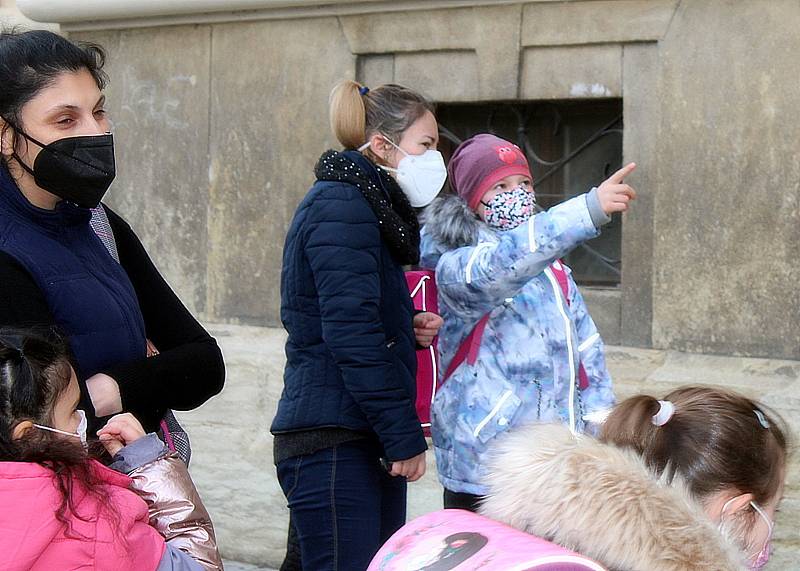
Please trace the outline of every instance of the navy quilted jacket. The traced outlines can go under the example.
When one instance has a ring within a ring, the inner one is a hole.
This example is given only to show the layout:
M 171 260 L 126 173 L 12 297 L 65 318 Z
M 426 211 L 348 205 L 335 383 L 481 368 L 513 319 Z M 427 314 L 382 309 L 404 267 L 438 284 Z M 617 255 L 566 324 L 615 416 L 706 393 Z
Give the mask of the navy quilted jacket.
M 358 187 L 347 182 L 318 179 L 297 209 L 285 242 L 281 287 L 281 317 L 288 334 L 283 391 L 271 429 L 275 434 L 325 427 L 339 427 L 375 433 L 383 446 L 386 458 L 391 461 L 408 459 L 424 451 L 426 445 L 414 407 L 416 362 L 415 343 L 412 321 L 414 311 L 409 297 L 402 267 L 396 262 L 382 239 L 378 219 Z M 358 153 L 344 152 L 358 174 L 381 184 L 374 166 Z

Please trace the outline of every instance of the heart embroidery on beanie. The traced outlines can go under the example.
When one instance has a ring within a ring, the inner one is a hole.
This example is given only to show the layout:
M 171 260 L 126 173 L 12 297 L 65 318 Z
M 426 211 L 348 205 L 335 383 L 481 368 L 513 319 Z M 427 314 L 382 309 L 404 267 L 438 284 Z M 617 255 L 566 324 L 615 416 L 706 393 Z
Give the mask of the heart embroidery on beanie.
M 498 157 L 501 161 L 509 165 L 514 163 L 520 158 L 521 154 L 522 154 L 520 148 L 514 145 L 509 146 L 503 146 L 495 147 Z

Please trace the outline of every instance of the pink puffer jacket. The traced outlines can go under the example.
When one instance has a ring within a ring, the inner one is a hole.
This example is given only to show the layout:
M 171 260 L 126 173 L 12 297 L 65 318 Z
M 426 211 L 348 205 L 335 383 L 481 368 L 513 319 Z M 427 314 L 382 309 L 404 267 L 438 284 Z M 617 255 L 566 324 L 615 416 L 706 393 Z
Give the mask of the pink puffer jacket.
M 0 568 L 4 571 L 102 570 L 129 571 L 155 571 L 158 567 L 168 544 L 185 553 L 206 570 L 222 569 L 212 524 L 183 463 L 173 454 L 164 453 L 132 471 L 129 477 L 91 460 L 91 467 L 100 481 L 106 501 L 99 499 L 77 481 L 70 496 L 76 513 L 68 511 L 69 530 L 54 516 L 62 500 L 53 471 L 36 463 L 0 462 Z

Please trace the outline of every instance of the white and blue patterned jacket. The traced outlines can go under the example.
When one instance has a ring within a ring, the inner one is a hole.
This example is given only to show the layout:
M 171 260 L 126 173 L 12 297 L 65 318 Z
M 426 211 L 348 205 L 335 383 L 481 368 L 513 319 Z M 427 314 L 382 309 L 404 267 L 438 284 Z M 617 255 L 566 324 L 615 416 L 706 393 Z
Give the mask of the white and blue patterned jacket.
M 458 196 L 438 198 L 424 213 L 421 249 L 421 266 L 436 270 L 439 310 L 445 321 L 439 334 L 440 376 L 444 374 L 460 345 L 483 316 L 490 313 L 475 365 L 463 362 L 438 392 L 432 410 L 432 434 L 440 480 L 451 491 L 485 495 L 487 459 L 497 435 L 527 423 L 562 421 L 578 432 L 585 429 L 584 415 L 609 408 L 615 401 L 604 357 L 604 345 L 573 279 L 569 276 L 569 306 L 549 265 L 584 241 L 599 235 L 598 227 L 609 220 L 600 208 L 595 189 L 539 214 L 514 230 L 496 233 L 474 215 Z M 579 389 L 578 370 L 582 362 L 591 384 L 584 390 Z

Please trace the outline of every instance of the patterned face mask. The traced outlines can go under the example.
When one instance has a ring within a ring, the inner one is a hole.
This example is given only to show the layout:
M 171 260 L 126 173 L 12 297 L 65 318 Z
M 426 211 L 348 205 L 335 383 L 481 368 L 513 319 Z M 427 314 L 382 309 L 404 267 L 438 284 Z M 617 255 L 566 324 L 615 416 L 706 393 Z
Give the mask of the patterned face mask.
M 511 230 L 519 226 L 531 218 L 536 213 L 535 197 L 534 193 L 527 190 L 524 186 L 520 185 L 509 191 L 498 194 L 487 203 L 481 201 L 485 208 L 484 214 L 487 225 L 501 231 Z

